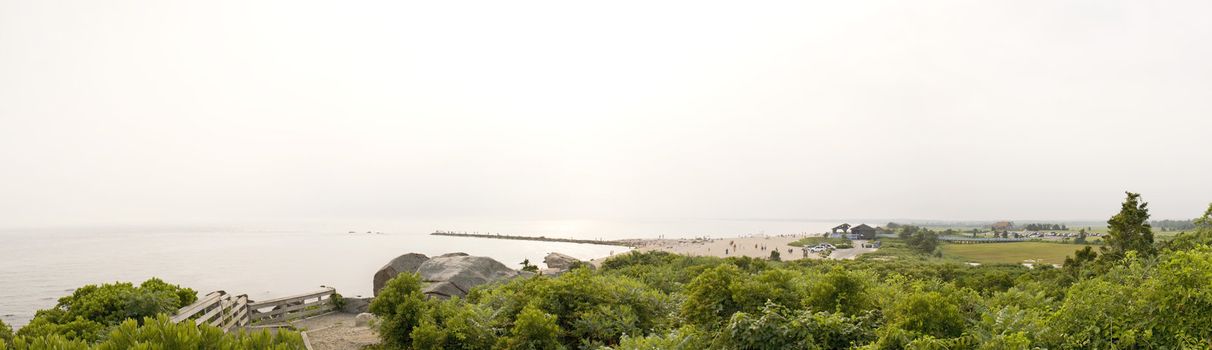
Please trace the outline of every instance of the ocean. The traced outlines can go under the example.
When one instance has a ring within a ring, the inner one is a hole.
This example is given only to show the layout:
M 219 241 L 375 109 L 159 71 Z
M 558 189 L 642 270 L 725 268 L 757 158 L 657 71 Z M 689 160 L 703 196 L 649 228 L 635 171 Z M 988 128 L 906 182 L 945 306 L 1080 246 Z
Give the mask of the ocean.
M 345 296 L 371 296 L 373 274 L 393 257 L 412 252 L 434 255 L 455 252 L 491 257 L 516 269 L 524 259 L 541 266 L 544 255 L 555 251 L 586 260 L 627 252 L 627 247 L 600 245 L 437 236 L 427 234 L 436 230 L 591 239 L 729 237 L 748 235 L 822 232 L 835 223 L 800 221 L 723 220 L 571 221 L 465 221 L 352 224 L 311 224 L 191 227 L 118 227 L 54 229 L 0 229 L 0 319 L 17 329 L 27 323 L 38 309 L 53 307 L 57 299 L 84 285 L 119 281 L 137 283 L 152 277 L 195 289 L 202 295 L 219 289 L 234 294 L 247 294 L 254 300 L 283 296 L 329 285 Z

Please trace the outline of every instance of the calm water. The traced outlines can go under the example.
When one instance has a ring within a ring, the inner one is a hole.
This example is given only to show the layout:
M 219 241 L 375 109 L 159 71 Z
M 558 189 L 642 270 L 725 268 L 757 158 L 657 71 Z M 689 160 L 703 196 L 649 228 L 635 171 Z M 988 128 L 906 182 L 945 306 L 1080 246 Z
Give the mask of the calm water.
M 548 252 L 560 252 L 584 259 L 598 258 L 627 251 L 624 247 L 595 245 L 429 236 L 434 229 L 600 239 L 665 237 L 728 237 L 751 234 L 774 234 L 824 231 L 831 223 L 776 221 L 675 221 L 613 222 L 567 221 L 520 221 L 512 222 L 463 222 L 438 226 L 428 223 L 390 224 L 356 227 L 349 225 L 312 225 L 306 229 L 274 229 L 220 228 L 198 229 L 130 228 L 0 230 L 0 317 L 15 328 L 25 325 L 36 310 L 53 306 L 58 298 L 83 285 L 119 281 L 142 281 L 153 276 L 206 293 L 216 290 L 248 295 L 254 300 L 303 292 L 325 284 L 348 296 L 371 295 L 372 275 L 389 260 L 404 253 L 418 252 L 430 255 L 458 252 L 492 257 L 513 267 L 526 258 L 539 265 Z

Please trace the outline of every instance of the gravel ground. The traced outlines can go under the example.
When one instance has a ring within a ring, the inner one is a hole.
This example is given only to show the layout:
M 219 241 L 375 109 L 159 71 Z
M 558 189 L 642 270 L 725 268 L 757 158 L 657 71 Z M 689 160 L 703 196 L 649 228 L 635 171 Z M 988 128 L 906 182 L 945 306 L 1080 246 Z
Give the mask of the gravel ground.
M 358 350 L 367 345 L 377 344 L 380 342 L 377 333 L 374 329 L 366 327 L 355 327 L 354 314 L 338 312 L 292 323 L 296 327 L 307 332 L 310 342 L 315 350 Z

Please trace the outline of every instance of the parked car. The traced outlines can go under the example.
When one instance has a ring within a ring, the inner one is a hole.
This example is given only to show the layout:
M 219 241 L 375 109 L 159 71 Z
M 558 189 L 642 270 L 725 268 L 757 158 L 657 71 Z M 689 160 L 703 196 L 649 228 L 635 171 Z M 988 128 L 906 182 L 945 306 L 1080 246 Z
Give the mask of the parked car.
M 810 251 L 815 252 L 820 252 L 828 250 L 833 250 L 837 248 L 833 245 L 828 243 L 822 243 L 817 245 L 810 248 L 809 249 Z

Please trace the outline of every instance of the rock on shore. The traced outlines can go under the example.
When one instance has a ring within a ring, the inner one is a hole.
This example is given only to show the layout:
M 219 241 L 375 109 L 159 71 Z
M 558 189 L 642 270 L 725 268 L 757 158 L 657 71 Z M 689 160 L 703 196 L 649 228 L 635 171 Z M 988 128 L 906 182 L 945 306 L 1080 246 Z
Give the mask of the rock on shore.
M 417 253 L 408 253 L 400 256 L 392 260 L 377 271 L 374 276 L 373 281 L 373 293 L 376 297 L 379 292 L 386 284 L 390 279 L 401 273 L 410 272 L 416 272 L 421 264 L 429 260 L 426 255 Z
M 454 296 L 464 296 L 475 286 L 513 278 L 519 276 L 518 272 L 495 260 L 487 257 L 470 256 L 464 253 L 452 253 L 430 258 L 422 254 L 410 253 L 396 258 L 380 269 L 374 276 L 374 292 L 376 296 L 381 288 L 392 278 L 401 273 L 418 273 L 425 284 L 423 291 L 428 297 L 447 298 Z

